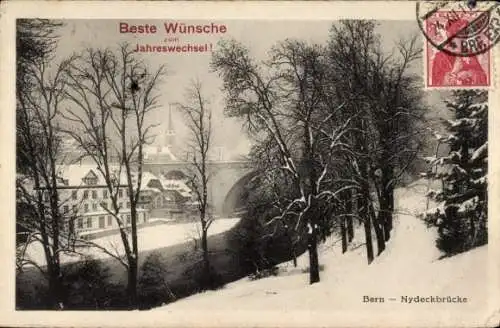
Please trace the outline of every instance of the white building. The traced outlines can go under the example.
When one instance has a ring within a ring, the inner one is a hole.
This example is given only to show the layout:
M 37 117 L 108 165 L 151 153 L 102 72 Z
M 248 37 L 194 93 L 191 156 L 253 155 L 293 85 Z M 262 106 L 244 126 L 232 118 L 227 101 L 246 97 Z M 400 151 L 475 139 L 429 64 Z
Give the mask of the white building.
M 61 205 L 62 213 L 65 217 L 65 229 L 73 230 L 77 233 L 87 231 L 118 228 L 118 223 L 113 214 L 115 212 L 110 195 L 110 191 L 104 180 L 104 178 L 97 169 L 95 165 L 65 165 L 58 168 L 58 173 L 61 182 L 58 188 L 59 200 Z M 119 208 L 117 215 L 124 226 L 131 225 L 130 204 L 128 193 L 128 189 L 123 181 L 125 178 L 123 173 L 120 179 L 116 179 L 120 184 L 113 188 L 113 192 L 117 194 L 117 204 Z M 139 207 L 137 210 L 137 224 L 142 224 L 148 222 L 149 214 L 147 210 Z M 45 196 L 48 202 L 48 192 Z
M 151 210 L 159 208 L 165 208 L 169 206 L 174 200 L 166 194 L 162 184 L 159 178 L 150 172 L 143 172 L 142 177 L 141 187 L 141 191 L 139 197 L 140 202 L 147 208 Z

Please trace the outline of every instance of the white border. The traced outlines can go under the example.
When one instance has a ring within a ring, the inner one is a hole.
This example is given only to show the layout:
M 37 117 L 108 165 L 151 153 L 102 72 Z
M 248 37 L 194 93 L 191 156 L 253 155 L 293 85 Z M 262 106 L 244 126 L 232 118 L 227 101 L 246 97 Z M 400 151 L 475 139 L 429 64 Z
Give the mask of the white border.
M 256 2 L 125 2 L 111 1 L 106 3 L 97 1 L 73 2 L 12 1 L 0 4 L 1 21 L 0 26 L 1 53 L 0 74 L 2 78 L 0 94 L 0 135 L 2 154 L 0 158 L 0 217 L 2 224 L 0 231 L 0 245 L 2 261 L 0 265 L 0 325 L 31 326 L 125 326 L 129 327 L 170 326 L 178 327 L 191 326 L 226 327 L 285 326 L 289 327 L 350 326 L 360 327 L 365 326 L 492 326 L 498 323 L 499 313 L 499 238 L 498 215 L 500 208 L 499 196 L 497 151 L 499 136 L 496 128 L 500 119 L 495 110 L 500 110 L 500 100 L 498 91 L 490 92 L 490 122 L 489 137 L 490 143 L 489 202 L 490 233 L 489 256 L 491 296 L 490 309 L 484 309 L 484 315 L 468 321 L 459 319 L 461 313 L 430 313 L 413 311 L 406 313 L 386 313 L 375 322 L 368 313 L 331 313 L 309 311 L 280 313 L 270 311 L 257 313 L 238 310 L 237 305 L 231 313 L 205 313 L 198 308 L 188 313 L 160 312 L 84 312 L 14 311 L 14 249 L 13 232 L 15 228 L 14 198 L 15 156 L 15 92 L 15 17 L 74 18 L 138 18 L 243 19 L 330 20 L 346 18 L 397 20 L 416 20 L 415 3 L 390 1 L 386 2 Z M 496 80 L 491 85 L 498 85 Z

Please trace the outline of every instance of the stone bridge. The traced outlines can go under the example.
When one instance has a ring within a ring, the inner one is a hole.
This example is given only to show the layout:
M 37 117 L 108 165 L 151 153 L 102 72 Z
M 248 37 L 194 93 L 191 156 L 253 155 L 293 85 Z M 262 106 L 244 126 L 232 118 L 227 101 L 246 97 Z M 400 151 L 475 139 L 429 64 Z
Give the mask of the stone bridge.
M 214 207 L 216 214 L 227 216 L 232 215 L 237 212 L 243 210 L 245 206 L 244 201 L 245 197 L 244 192 L 244 187 L 255 174 L 255 172 L 248 161 L 212 161 L 207 164 L 210 173 L 209 188 L 209 202 Z M 144 170 L 154 174 L 181 175 L 188 175 L 191 163 L 183 161 L 171 161 L 167 162 L 153 161 L 146 161 L 144 164 Z

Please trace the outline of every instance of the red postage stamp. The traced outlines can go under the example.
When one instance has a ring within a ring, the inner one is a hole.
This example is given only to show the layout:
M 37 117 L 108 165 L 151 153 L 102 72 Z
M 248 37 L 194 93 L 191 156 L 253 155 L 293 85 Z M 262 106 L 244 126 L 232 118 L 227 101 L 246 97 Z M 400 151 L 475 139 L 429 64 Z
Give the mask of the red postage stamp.
M 500 25 L 500 21 L 492 14 L 492 10 L 477 11 L 457 10 L 436 10 L 422 16 L 421 26 L 426 38 L 426 45 L 424 54 L 426 74 L 425 85 L 429 88 L 441 88 L 445 87 L 458 88 L 486 88 L 491 86 L 491 75 L 492 71 L 491 50 L 498 37 L 496 25 Z

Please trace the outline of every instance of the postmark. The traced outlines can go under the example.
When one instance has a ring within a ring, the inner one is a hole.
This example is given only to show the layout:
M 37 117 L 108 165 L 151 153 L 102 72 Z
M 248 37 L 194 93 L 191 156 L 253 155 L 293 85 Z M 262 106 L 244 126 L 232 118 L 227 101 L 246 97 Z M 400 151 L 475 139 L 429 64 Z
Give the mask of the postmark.
M 417 5 L 417 20 L 425 38 L 425 53 L 424 57 L 426 70 L 426 87 L 433 88 L 449 87 L 454 88 L 491 87 L 491 52 L 500 39 L 500 3 L 484 4 L 472 9 L 460 3 L 438 2 L 422 2 Z

